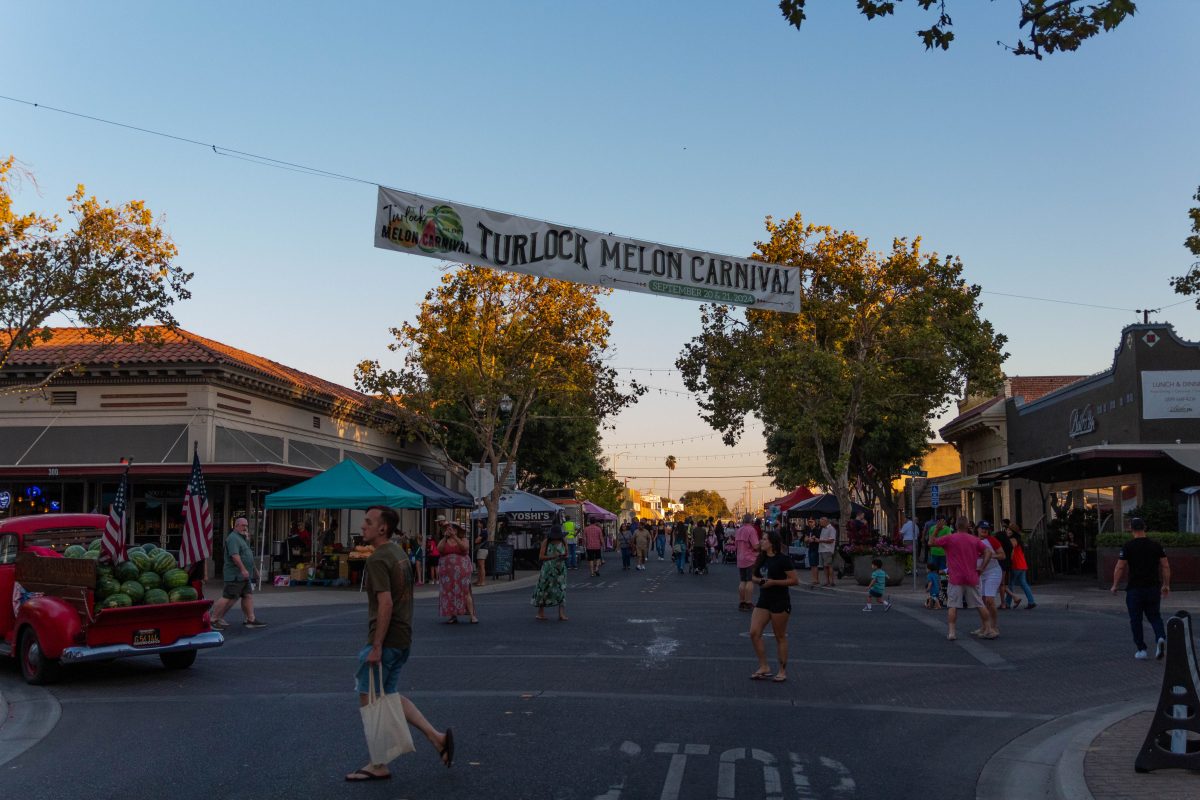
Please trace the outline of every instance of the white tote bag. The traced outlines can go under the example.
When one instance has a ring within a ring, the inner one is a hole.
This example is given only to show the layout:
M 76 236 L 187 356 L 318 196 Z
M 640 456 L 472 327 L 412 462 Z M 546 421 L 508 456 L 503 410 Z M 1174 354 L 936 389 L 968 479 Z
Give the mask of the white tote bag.
M 415 747 L 403 710 L 401 697 L 398 693 L 382 694 L 382 667 L 378 665 L 370 670 L 369 681 L 368 704 L 359 708 L 372 764 L 388 764 L 397 757 L 414 751 Z M 380 689 L 376 690 L 376 678 Z

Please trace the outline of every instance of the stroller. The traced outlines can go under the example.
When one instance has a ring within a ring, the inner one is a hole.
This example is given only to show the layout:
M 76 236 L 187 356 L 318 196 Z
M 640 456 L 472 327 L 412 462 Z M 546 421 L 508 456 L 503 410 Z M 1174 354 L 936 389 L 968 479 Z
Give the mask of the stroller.
M 724 543 L 721 549 L 722 553 L 722 563 L 728 564 L 735 563 L 737 559 L 736 552 L 736 542 L 732 539 L 727 539 Z

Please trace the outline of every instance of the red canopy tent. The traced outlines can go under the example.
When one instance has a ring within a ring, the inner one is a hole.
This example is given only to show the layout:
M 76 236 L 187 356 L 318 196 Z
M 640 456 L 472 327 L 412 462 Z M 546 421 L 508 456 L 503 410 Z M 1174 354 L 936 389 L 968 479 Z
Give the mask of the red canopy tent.
M 804 486 L 800 486 L 787 495 L 779 499 L 768 503 L 767 506 L 778 506 L 781 512 L 786 512 L 793 507 L 801 502 L 814 496 L 816 494 Z

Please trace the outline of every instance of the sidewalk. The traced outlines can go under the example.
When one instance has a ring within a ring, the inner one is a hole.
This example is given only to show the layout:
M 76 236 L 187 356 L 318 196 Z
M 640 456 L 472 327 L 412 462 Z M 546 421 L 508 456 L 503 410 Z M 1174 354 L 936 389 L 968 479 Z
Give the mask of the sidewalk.
M 1105 611 L 1117 613 L 1126 613 L 1125 592 L 1119 591 L 1115 594 L 1097 588 L 1095 579 L 1068 578 L 1060 580 L 1040 583 L 1032 587 L 1038 610 L 1047 609 L 1074 611 Z M 922 604 L 927 594 L 925 588 L 925 574 L 923 568 L 918 573 L 917 589 L 913 589 L 913 576 L 907 574 L 899 586 L 889 586 L 888 591 L 894 601 Z M 1200 615 L 1200 590 L 1172 592 L 1162 603 L 1162 612 L 1165 619 L 1179 610 L 1185 610 L 1194 615 Z M 848 576 L 837 581 L 837 591 L 852 591 L 865 593 L 866 587 L 858 587 L 853 576 Z M 799 569 L 801 585 L 796 591 L 806 591 L 808 584 L 808 571 Z M 1027 603 L 1019 589 L 1016 594 L 1021 599 L 1020 614 L 1025 612 Z
M 277 587 L 265 580 L 255 595 L 256 608 L 278 608 L 365 603 L 367 595 L 356 586 L 346 587 L 321 587 L 299 586 Z M 513 580 L 489 577 L 484 587 L 471 587 L 474 596 L 514 590 L 531 589 L 536 582 L 538 573 L 534 571 L 517 571 Z M 218 579 L 211 579 L 205 583 L 204 595 L 207 599 L 215 600 L 221 596 L 224 583 Z M 435 582 L 414 587 L 414 598 L 437 597 L 439 589 Z

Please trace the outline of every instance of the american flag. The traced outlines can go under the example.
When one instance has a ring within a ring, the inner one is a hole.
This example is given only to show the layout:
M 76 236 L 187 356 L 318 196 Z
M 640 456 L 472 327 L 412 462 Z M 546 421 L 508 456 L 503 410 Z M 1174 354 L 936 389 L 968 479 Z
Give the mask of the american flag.
M 186 569 L 190 565 L 203 561 L 210 556 L 213 532 L 213 524 L 199 458 L 195 451 L 193 462 L 191 477 L 184 499 L 184 529 L 179 561 L 181 567 Z
M 102 552 L 114 564 L 125 560 L 126 546 L 125 515 L 128 493 L 128 466 L 121 479 L 115 501 L 110 507 L 110 513 L 105 525 L 101 546 Z

